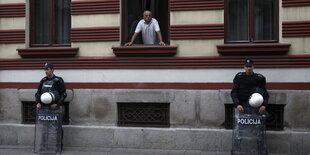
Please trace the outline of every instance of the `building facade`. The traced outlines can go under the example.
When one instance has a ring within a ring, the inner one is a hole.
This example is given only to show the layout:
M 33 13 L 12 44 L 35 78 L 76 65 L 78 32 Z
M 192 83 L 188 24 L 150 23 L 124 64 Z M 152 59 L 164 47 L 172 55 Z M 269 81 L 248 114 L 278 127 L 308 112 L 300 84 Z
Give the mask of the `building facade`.
M 268 89 L 270 96 L 267 119 L 267 146 L 270 153 L 288 154 L 310 154 L 310 124 L 310 69 L 310 0 L 216 0 L 212 1 L 200 0 L 66 0 L 59 1 L 55 0 L 38 1 L 33 0 L 0 0 L 0 145 L 9 145 L 32 146 L 34 142 L 34 121 L 35 116 L 34 97 L 40 79 L 44 77 L 43 66 L 45 62 L 54 63 L 56 75 L 63 77 L 67 87 L 66 109 L 64 124 L 64 147 L 91 147 L 188 150 L 201 150 L 213 152 L 227 152 L 231 150 L 232 103 L 230 92 L 235 74 L 242 71 L 245 58 L 252 58 L 255 63 L 255 71 L 266 76 Z M 158 20 L 166 46 L 152 45 L 144 45 L 137 43 L 133 46 L 123 46 L 131 37 L 136 21 L 142 19 L 142 10 L 151 10 L 154 18 Z

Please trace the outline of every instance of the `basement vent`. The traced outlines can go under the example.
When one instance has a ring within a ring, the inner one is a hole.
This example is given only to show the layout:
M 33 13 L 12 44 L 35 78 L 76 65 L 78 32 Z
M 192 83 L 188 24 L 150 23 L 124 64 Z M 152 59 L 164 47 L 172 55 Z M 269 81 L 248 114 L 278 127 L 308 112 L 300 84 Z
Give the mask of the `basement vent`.
M 269 104 L 267 110 L 268 113 L 266 119 L 266 130 L 283 130 L 284 124 L 284 105 L 282 104 Z M 225 104 L 225 122 L 224 124 L 226 129 L 232 129 L 233 127 L 233 111 L 234 105 L 232 104 Z
M 22 102 L 23 106 L 23 117 L 22 119 L 24 124 L 35 124 L 36 122 L 36 103 L 34 102 Z M 64 109 L 63 124 L 69 124 L 69 104 L 70 103 L 66 102 L 64 104 Z
M 170 112 L 169 108 L 170 104 L 168 103 L 117 103 L 118 111 L 118 126 L 125 126 L 146 127 L 169 127 L 170 125 L 170 116 L 169 112 Z

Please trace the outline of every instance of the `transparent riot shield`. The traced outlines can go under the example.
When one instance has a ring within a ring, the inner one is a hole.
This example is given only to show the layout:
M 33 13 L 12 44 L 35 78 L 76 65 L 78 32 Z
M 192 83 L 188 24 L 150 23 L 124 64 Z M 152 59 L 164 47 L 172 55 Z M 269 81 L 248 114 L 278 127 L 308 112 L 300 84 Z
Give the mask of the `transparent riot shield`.
M 48 153 L 50 154 L 61 153 L 62 145 L 62 109 L 61 105 L 58 109 L 52 110 L 48 107 L 43 107 L 39 110 L 37 110 L 36 122 L 35 129 L 35 147 L 34 152 L 37 153 Z
M 255 114 L 249 114 L 239 113 L 238 109 L 236 107 L 234 110 L 234 127 L 233 131 L 232 148 L 231 154 L 234 155 L 267 155 L 266 141 L 265 136 L 265 115 Z

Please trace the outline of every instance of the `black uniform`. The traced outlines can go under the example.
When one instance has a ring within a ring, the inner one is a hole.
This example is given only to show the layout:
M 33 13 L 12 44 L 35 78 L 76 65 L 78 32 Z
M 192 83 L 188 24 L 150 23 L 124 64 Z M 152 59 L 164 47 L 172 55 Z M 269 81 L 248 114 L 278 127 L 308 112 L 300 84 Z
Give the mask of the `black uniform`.
M 241 105 L 244 107 L 249 107 L 249 97 L 254 93 L 259 93 L 263 96 L 264 100 L 262 104 L 263 106 L 267 107 L 269 96 L 269 95 L 265 87 L 266 81 L 265 77 L 262 75 L 257 73 L 253 73 L 253 75 L 248 75 L 244 72 L 239 72 L 235 77 L 233 81 L 234 83 L 234 85 L 231 92 L 231 96 L 235 106 Z
M 42 103 L 40 99 L 41 95 L 46 92 L 52 92 L 55 96 L 55 102 L 51 104 L 57 104 L 58 108 L 62 104 L 67 95 L 66 92 L 66 87 L 62 78 L 54 75 L 52 78 L 45 77 L 41 80 L 37 91 L 35 95 L 36 101 L 36 103 Z M 44 107 L 44 104 L 40 104 L 43 105 Z
M 56 113 L 57 115 L 56 110 L 61 111 L 63 111 L 63 107 L 62 106 L 63 102 L 67 95 L 66 92 L 66 87 L 64 83 L 64 80 L 60 77 L 53 75 L 53 77 L 51 78 L 45 77 L 41 80 L 36 93 L 35 96 L 36 100 L 36 104 L 41 103 L 42 109 L 44 114 L 49 113 L 50 108 L 50 104 L 44 104 L 42 104 L 41 99 L 40 100 L 42 94 L 46 92 L 50 92 L 54 94 L 55 98 L 54 102 L 52 103 L 51 104 L 57 104 L 57 108 L 55 110 L 55 115 Z M 55 123 L 55 121 L 41 121 L 42 124 L 38 126 L 42 135 L 39 136 L 42 138 L 37 140 L 41 142 L 39 145 L 41 145 L 34 148 L 39 148 L 38 152 L 43 153 L 46 151 L 50 151 L 48 147 L 49 140 L 49 136 L 55 136 L 55 133 L 57 133 L 56 140 L 56 144 L 57 148 L 56 152 L 61 154 L 62 146 L 62 140 L 63 136 L 62 135 L 63 131 L 62 129 L 61 122 L 60 120 L 60 124 Z M 54 115 L 54 112 L 50 112 L 53 113 Z M 61 115 L 63 115 L 63 112 L 62 113 Z

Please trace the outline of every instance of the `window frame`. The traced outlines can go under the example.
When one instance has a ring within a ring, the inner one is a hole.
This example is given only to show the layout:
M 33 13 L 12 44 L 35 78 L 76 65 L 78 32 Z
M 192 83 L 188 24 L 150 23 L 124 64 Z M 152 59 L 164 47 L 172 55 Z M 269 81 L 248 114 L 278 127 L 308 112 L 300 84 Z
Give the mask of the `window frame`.
M 55 39 L 56 35 L 55 33 L 57 28 L 57 26 L 55 26 L 55 22 L 56 24 L 57 22 L 55 18 L 55 13 L 56 9 L 54 4 L 55 2 L 55 0 L 49 0 L 49 6 L 50 10 L 49 17 L 49 32 L 50 36 L 49 41 L 50 39 L 49 44 L 36 44 L 35 41 L 35 35 L 34 37 L 35 29 L 35 21 L 34 17 L 35 13 L 35 0 L 30 0 L 30 33 L 29 38 L 30 36 L 30 42 L 29 46 L 32 47 L 71 47 L 71 31 L 72 27 L 71 22 L 71 12 L 70 15 L 70 30 L 69 37 L 70 39 L 69 44 L 59 44 L 55 43 Z M 69 2 L 72 3 L 71 0 Z M 71 4 L 70 4 L 70 8 L 71 8 Z
M 126 31 L 126 27 L 127 19 L 128 15 L 126 14 L 127 10 L 127 6 L 128 0 L 121 0 L 121 46 L 125 44 L 127 42 L 126 33 L 130 33 Z M 166 20 L 167 25 L 161 25 L 160 20 L 156 18 L 159 22 L 160 28 L 161 26 L 161 31 L 163 39 L 163 41 L 167 44 L 165 45 L 170 45 L 170 32 L 170 2 L 169 0 L 165 0 L 167 1 L 167 22 Z M 162 30 L 162 27 L 165 27 L 167 32 L 164 34 Z M 142 14 L 140 15 L 141 19 L 143 19 L 143 15 Z M 141 11 L 144 11 L 141 7 L 140 5 Z M 145 44 L 141 44 L 142 46 Z
M 248 41 L 228 41 L 228 23 L 229 25 L 228 16 L 228 8 L 229 10 L 228 4 L 228 0 L 225 0 L 224 3 L 224 43 L 227 44 L 242 44 L 269 43 L 278 43 L 279 41 L 279 0 L 274 0 L 274 17 L 275 22 L 274 25 L 274 40 L 254 40 L 254 22 L 254 8 L 255 0 L 248 0 L 249 2 L 249 17 L 248 22 L 249 20 L 248 27 L 248 37 L 249 37 Z

